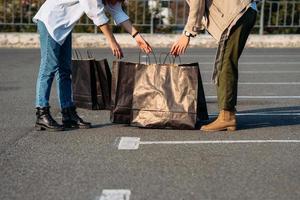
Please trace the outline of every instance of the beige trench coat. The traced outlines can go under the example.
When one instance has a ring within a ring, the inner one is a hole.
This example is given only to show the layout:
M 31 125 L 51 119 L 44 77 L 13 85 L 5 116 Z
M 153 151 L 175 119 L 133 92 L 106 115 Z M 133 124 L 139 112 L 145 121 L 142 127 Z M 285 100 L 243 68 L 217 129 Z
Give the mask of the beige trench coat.
M 218 42 L 220 39 L 222 34 L 240 14 L 244 10 L 249 6 L 252 0 L 186 0 L 189 5 L 190 9 L 187 23 L 184 30 L 195 35 L 201 30 L 206 29 Z

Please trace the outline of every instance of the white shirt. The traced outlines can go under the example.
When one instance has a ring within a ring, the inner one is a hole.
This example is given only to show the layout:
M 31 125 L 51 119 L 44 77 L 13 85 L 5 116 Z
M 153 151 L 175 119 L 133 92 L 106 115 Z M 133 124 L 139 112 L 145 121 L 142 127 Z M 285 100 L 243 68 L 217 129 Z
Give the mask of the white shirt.
M 109 20 L 105 14 L 105 10 L 109 12 L 113 18 L 116 25 L 118 25 L 123 22 L 129 19 L 128 15 L 123 11 L 120 1 L 113 5 L 109 5 L 111 4 L 104 5 L 101 0 L 46 0 L 32 20 L 36 23 L 39 20 L 43 22 L 52 38 L 56 41 L 61 45 L 63 44 L 65 39 L 70 33 L 74 27 L 76 23 L 81 17 L 85 13 L 93 22 L 97 26 L 103 25 L 109 21 Z

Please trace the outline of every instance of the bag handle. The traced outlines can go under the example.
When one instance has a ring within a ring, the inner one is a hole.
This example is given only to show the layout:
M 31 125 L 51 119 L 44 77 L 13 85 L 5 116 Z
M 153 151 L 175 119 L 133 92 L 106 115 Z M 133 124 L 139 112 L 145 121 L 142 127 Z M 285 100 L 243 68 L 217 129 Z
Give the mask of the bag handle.
M 168 57 L 169 59 L 170 64 L 171 62 L 170 53 L 165 52 L 161 52 L 163 53 L 160 53 L 159 59 L 159 63 L 161 64 L 165 64 Z M 162 63 L 161 60 L 162 55 L 166 55 L 163 61 Z
M 151 60 L 149 54 L 146 54 L 146 64 L 150 64 L 151 64 Z M 138 61 L 139 65 L 141 62 L 141 54 L 143 53 L 140 49 L 139 54 L 139 63 Z M 154 58 L 156 65 L 157 63 L 157 59 L 155 54 L 153 50 L 152 53 L 152 54 Z M 148 62 L 149 60 L 149 63 Z
M 179 60 L 179 64 L 182 64 L 182 61 L 180 56 L 179 55 L 177 56 L 172 56 L 173 58 L 173 64 L 175 64 L 176 60 L 177 57 Z
M 87 50 L 86 52 L 89 59 L 94 59 L 95 58 L 93 54 L 90 50 Z
M 81 56 L 80 50 L 76 49 L 74 51 L 73 49 L 72 56 L 76 59 L 83 59 L 82 54 Z M 94 53 L 89 50 L 86 51 L 86 52 L 88 59 L 94 59 L 95 58 L 93 54 Z
M 159 58 L 160 64 L 165 64 L 166 64 L 166 61 L 168 57 L 169 59 L 170 64 L 173 64 L 174 65 L 176 61 L 176 58 L 178 57 L 180 65 L 182 62 L 181 63 L 181 58 L 180 56 L 175 56 L 170 54 L 170 52 L 166 53 L 160 53 L 160 57 Z M 161 57 L 162 55 L 166 55 L 165 59 L 164 59 L 163 63 L 161 61 Z M 171 59 L 172 57 L 172 61 Z
M 73 52 L 75 53 L 75 59 L 82 59 L 82 58 L 81 54 L 79 50 L 75 49 Z M 73 54 L 73 53 L 72 52 L 72 54 Z

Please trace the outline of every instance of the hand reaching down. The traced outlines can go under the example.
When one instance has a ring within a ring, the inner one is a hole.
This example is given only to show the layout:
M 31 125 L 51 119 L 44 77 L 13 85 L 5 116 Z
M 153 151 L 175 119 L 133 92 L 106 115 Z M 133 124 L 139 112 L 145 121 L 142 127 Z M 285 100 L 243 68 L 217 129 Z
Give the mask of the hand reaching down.
M 141 50 L 142 50 L 146 53 L 148 54 L 152 52 L 152 48 L 143 37 L 139 34 L 138 33 L 135 37 L 135 39 L 137 43 Z

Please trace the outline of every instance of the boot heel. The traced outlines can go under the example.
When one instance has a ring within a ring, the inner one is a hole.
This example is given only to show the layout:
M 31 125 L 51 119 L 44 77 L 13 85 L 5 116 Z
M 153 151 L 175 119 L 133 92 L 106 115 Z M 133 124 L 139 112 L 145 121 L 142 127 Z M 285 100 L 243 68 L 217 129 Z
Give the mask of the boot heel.
M 45 131 L 47 129 L 39 125 L 35 125 L 35 130 L 38 131 Z
M 236 131 L 236 126 L 229 126 L 231 127 L 227 127 L 227 131 Z

